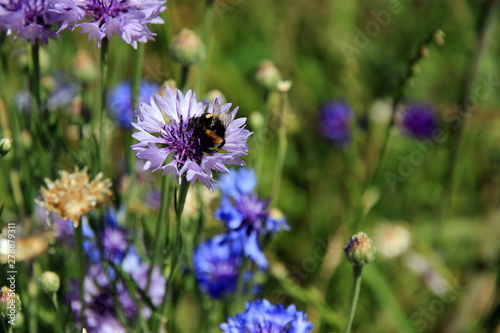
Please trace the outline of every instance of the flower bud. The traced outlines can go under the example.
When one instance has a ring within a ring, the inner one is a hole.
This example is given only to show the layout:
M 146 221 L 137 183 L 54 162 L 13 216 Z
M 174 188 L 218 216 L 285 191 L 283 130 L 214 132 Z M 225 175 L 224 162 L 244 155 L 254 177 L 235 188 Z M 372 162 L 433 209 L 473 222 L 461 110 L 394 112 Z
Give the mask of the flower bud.
M 12 139 L 10 138 L 4 138 L 0 139 L 0 157 L 2 157 L 6 155 L 12 148 Z
M 163 83 L 160 87 L 156 93 L 164 98 L 166 98 L 166 88 L 169 87 L 175 94 L 175 92 L 177 89 L 177 85 L 175 80 L 171 79 L 168 80 L 163 82 Z
M 434 38 L 434 42 L 438 45 L 440 46 L 444 44 L 445 42 L 444 37 L 445 39 L 445 35 L 443 31 L 439 29 L 435 31 Z
M 292 85 L 292 81 L 289 80 L 285 81 L 280 80 L 277 84 L 277 88 L 280 93 L 287 93 L 290 89 Z
M 375 260 L 375 246 L 373 241 L 365 232 L 360 232 L 355 235 L 351 237 L 350 241 L 344 250 L 349 261 L 355 265 L 358 266 L 366 265 L 370 263 Z
M 21 301 L 19 295 L 6 286 L 3 286 L 0 291 L 0 316 L 6 317 L 10 315 L 18 313 L 21 309 Z
M 201 40 L 197 34 L 193 31 L 188 29 L 183 29 L 178 35 L 174 36 L 171 43 L 170 50 L 171 55 L 174 60 L 180 63 L 187 65 L 199 62 L 203 58 L 205 54 L 204 46 Z
M 50 271 L 46 271 L 39 277 L 38 282 L 41 288 L 45 293 L 49 294 L 56 293 L 59 289 L 60 285 L 60 281 L 59 276 L 55 273 Z
M 252 130 L 259 130 L 263 128 L 265 124 L 265 120 L 264 117 L 260 111 L 252 111 L 249 117 L 249 123 L 251 126 Z
M 258 84 L 265 88 L 269 90 L 273 90 L 277 88 L 277 84 L 281 79 L 281 75 L 279 71 L 274 64 L 274 63 L 268 60 L 264 60 L 260 65 L 259 69 L 258 69 L 255 77 Z

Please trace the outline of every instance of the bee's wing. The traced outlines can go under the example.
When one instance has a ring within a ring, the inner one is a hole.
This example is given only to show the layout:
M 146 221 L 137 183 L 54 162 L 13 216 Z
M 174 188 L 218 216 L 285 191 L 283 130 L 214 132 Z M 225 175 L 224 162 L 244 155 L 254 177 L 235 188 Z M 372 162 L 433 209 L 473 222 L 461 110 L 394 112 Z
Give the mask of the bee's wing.
M 226 129 L 232 119 L 231 111 L 229 110 L 225 112 L 222 112 L 218 99 L 215 99 L 213 107 L 213 114 L 216 115 L 223 124 Z

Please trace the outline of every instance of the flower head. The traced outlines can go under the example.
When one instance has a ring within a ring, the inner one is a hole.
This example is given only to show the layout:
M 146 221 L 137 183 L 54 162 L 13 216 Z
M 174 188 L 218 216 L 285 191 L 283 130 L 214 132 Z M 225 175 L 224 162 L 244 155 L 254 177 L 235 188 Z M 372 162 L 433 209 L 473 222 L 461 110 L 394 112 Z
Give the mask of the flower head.
M 297 333 L 310 333 L 313 327 L 311 323 L 306 320 L 306 314 L 300 311 L 297 311 L 295 306 L 291 305 L 286 308 L 282 305 L 274 305 L 265 300 L 257 300 L 246 304 L 246 312 L 238 314 L 233 318 L 228 318 L 228 322 L 220 325 L 224 333 L 238 333 L 242 332 L 249 333 L 259 333 L 263 332 L 270 333 L 280 333 L 284 332 Z
M 219 219 L 223 221 L 226 226 L 231 231 L 227 237 L 234 240 L 237 239 L 243 243 L 244 253 L 258 264 L 262 268 L 267 268 L 267 261 L 264 255 L 260 249 L 259 239 L 265 235 L 275 233 L 283 229 L 288 229 L 285 217 L 274 214 L 268 209 L 269 201 L 260 199 L 253 191 L 257 183 L 254 170 L 241 168 L 221 177 L 220 182 L 217 186 L 221 191 L 223 196 L 220 208 L 216 211 L 215 216 Z
M 60 218 L 71 220 L 77 227 L 81 216 L 100 207 L 111 200 L 112 194 L 110 188 L 112 182 L 108 179 L 101 181 L 103 173 L 99 173 L 91 182 L 86 168 L 80 172 L 77 167 L 72 174 L 65 171 L 59 171 L 60 179 L 53 181 L 46 178 L 47 187 L 41 189 L 41 193 L 42 199 L 36 200 L 39 205 L 45 208 L 49 211 L 55 212 Z
M 165 1 L 151 0 L 138 1 L 134 0 L 63 0 L 56 3 L 53 7 L 53 11 L 65 16 L 65 20 L 64 25 L 70 25 L 88 16 L 88 21 L 76 24 L 76 27 L 80 27 L 83 33 L 89 33 L 88 40 L 96 39 L 98 47 L 101 47 L 101 43 L 105 36 L 110 39 L 113 34 L 117 35 L 127 43 L 137 49 L 137 42 L 146 42 L 153 39 L 154 34 L 148 29 L 147 24 L 157 24 L 165 22 L 158 15 L 166 8 L 164 5 Z
M 58 13 L 52 12 L 50 8 L 56 0 L 10 0 L 0 2 L 0 28 L 8 29 L 8 32 L 16 32 L 14 38 L 21 37 L 24 41 L 28 41 L 34 44 L 38 41 L 42 43 L 48 43 L 49 38 L 55 38 L 57 35 L 56 26 L 64 21 L 64 17 Z
M 132 124 L 134 113 L 134 107 L 132 104 L 132 87 L 130 81 L 124 81 L 117 85 L 108 95 L 108 105 L 119 126 L 124 129 L 128 129 L 132 128 L 131 122 Z M 151 95 L 155 94 L 158 89 L 158 85 L 149 82 L 143 79 L 140 86 L 139 97 L 139 102 L 144 103 L 148 103 Z
M 261 63 L 256 73 L 255 78 L 258 84 L 259 84 L 263 87 L 268 90 L 273 90 L 277 88 L 278 81 L 282 80 L 281 79 L 281 74 L 272 61 L 268 60 L 261 61 Z
M 59 290 L 60 284 L 60 280 L 59 276 L 55 273 L 51 271 L 47 271 L 41 274 L 38 280 L 38 281 L 41 288 L 45 293 L 50 294 L 55 293 Z
M 431 137 L 438 125 L 438 121 L 435 113 L 429 105 L 420 103 L 410 104 L 404 111 L 399 113 L 399 120 L 400 126 L 405 134 L 416 139 L 423 139 Z
M 239 270 L 243 262 L 242 258 L 243 254 L 242 248 L 240 242 L 228 241 L 224 241 L 224 235 L 219 235 L 208 240 L 197 247 L 194 253 L 194 266 L 196 278 L 201 289 L 215 299 L 220 299 L 226 296 L 231 295 L 235 292 L 237 284 Z
M 245 165 L 240 157 L 247 154 L 248 148 L 246 141 L 251 133 L 245 129 L 245 118 L 234 119 L 238 108 L 230 111 L 231 104 L 219 105 L 220 97 L 211 102 L 206 110 L 206 104 L 197 101 L 194 93 L 190 90 L 184 96 L 180 90 L 173 92 L 167 86 L 165 99 L 158 95 L 151 98 L 151 106 L 141 102 L 138 113 L 138 122 L 132 124 L 138 131 L 131 135 L 140 142 L 131 146 L 139 159 L 147 160 L 143 169 L 162 170 L 163 175 L 170 173 L 180 181 L 184 177 L 193 184 L 197 179 L 212 190 L 215 181 L 212 175 L 212 170 L 220 172 L 230 172 L 226 165 Z M 207 144 L 207 130 L 200 125 L 200 119 L 206 113 L 213 114 L 219 106 L 221 113 L 227 115 L 227 123 L 225 127 L 224 142 L 223 147 L 215 145 L 211 146 Z
M 323 106 L 320 115 L 320 130 L 323 136 L 333 143 L 338 148 L 343 148 L 351 141 L 351 137 L 349 129 L 349 125 L 352 114 L 351 107 L 346 103 L 337 101 L 333 101 Z
M 347 246 L 343 249 L 349 261 L 355 265 L 360 266 L 369 264 L 375 260 L 375 255 L 376 249 L 373 241 L 365 232 L 360 232 L 351 237 L 350 241 Z

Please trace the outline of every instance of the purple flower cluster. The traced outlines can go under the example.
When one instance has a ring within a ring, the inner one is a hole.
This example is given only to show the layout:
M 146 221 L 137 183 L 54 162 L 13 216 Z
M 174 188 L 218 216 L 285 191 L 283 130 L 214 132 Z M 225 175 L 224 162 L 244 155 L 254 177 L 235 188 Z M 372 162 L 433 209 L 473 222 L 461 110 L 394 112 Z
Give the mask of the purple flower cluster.
M 49 38 L 56 38 L 58 26 L 63 23 L 64 17 L 54 12 L 49 8 L 58 1 L 53 0 L 9 0 L 7 1 L 0 1 L 0 30 L 5 29 L 8 34 L 15 32 L 14 38 L 21 37 L 24 41 L 28 41 L 33 44 L 38 41 L 42 43 L 48 43 Z
M 220 325 L 224 333 L 259 333 L 263 332 L 270 333 L 280 333 L 284 332 L 295 333 L 310 333 L 313 327 L 311 323 L 306 320 L 306 314 L 297 310 L 295 306 L 291 305 L 286 308 L 282 305 L 274 305 L 265 300 L 257 300 L 253 302 L 248 302 L 244 313 L 238 314 L 233 318 L 229 317 L 228 322 Z
M 52 11 L 64 18 L 64 22 L 63 27 L 75 24 L 75 27 L 81 28 L 83 33 L 88 33 L 88 40 L 96 39 L 98 47 L 101 47 L 102 40 L 106 37 L 110 39 L 113 34 L 117 35 L 127 43 L 137 49 L 137 42 L 146 42 L 153 39 L 154 35 L 147 26 L 149 24 L 159 24 L 165 22 L 158 16 L 165 8 L 165 1 L 151 0 L 135 1 L 137 0 L 65 0 L 58 1 L 51 7 Z
M 134 119 L 134 107 L 132 104 L 132 87 L 130 81 L 125 81 L 120 83 L 112 90 L 108 93 L 108 107 L 120 127 L 124 129 L 131 129 L 132 127 L 131 123 Z M 143 80 L 141 83 L 139 93 L 139 102 L 144 103 L 149 103 L 150 96 L 156 93 L 159 88 L 159 85 Z
M 234 241 L 240 241 L 243 245 L 243 253 L 256 263 L 262 269 L 267 268 L 268 263 L 261 249 L 260 243 L 262 238 L 266 236 L 288 228 L 285 217 L 279 216 L 274 216 L 268 208 L 269 201 L 260 199 L 254 192 L 255 187 L 257 183 L 254 170 L 242 168 L 221 176 L 220 181 L 217 186 L 221 191 L 222 195 L 221 206 L 216 212 L 216 217 L 222 221 L 229 230 L 229 232 L 226 237 Z
M 131 323 L 121 323 L 118 318 L 116 301 L 127 318 L 134 321 L 139 316 L 148 319 L 151 315 L 153 309 L 143 305 L 140 309 L 133 299 L 137 299 L 143 304 L 149 304 L 141 299 L 142 295 L 146 295 L 154 306 L 160 305 L 165 292 L 166 282 L 165 278 L 161 273 L 159 267 L 154 267 L 149 288 L 146 291 L 149 267 L 147 263 L 141 263 L 141 259 L 133 246 L 131 246 L 127 236 L 127 230 L 118 226 L 114 210 L 108 210 L 104 220 L 104 226 L 98 237 L 87 223 L 82 223 L 84 238 L 84 249 L 90 263 L 85 276 L 85 316 L 86 328 L 91 332 L 104 333 L 124 330 Z M 72 292 L 67 296 L 71 309 L 78 321 L 81 316 L 80 290 L 77 281 L 72 281 Z M 121 274 L 128 274 L 143 292 L 135 292 L 132 298 L 131 290 L 127 289 L 124 278 Z M 118 274 L 117 270 L 110 268 L 105 269 L 101 263 L 104 260 L 120 267 L 123 273 Z M 97 243 L 98 238 L 102 241 L 99 247 Z M 56 223 L 65 222 L 61 220 Z
M 321 134 L 335 145 L 338 148 L 342 148 L 349 144 L 351 140 L 351 137 L 349 128 L 352 115 L 352 109 L 347 103 L 338 101 L 333 101 L 324 105 L 321 109 L 319 122 Z
M 438 126 L 438 120 L 436 115 L 431 106 L 423 103 L 415 103 L 406 107 L 399 115 L 399 124 L 404 133 L 409 136 L 416 139 L 423 139 L 431 137 L 433 132 Z
M 198 125 L 201 116 L 206 113 L 214 113 L 214 107 L 220 103 L 220 97 L 214 99 L 206 108 L 206 103 L 198 102 L 194 93 L 190 90 L 185 95 L 179 90 L 173 91 L 167 86 L 166 91 L 166 98 L 156 95 L 151 98 L 151 105 L 140 103 L 138 114 L 138 122 L 132 124 L 138 131 L 131 135 L 140 142 L 131 146 L 137 157 L 146 161 L 144 169 L 162 170 L 163 175 L 170 173 L 173 178 L 177 177 L 181 181 L 183 177 L 192 183 L 198 180 L 211 190 L 215 181 L 212 175 L 212 170 L 219 172 L 230 172 L 226 165 L 245 165 L 240 157 L 246 155 L 248 150 L 247 139 L 251 133 L 244 128 L 246 118 L 234 119 L 238 109 L 230 110 L 231 104 L 220 105 L 220 112 L 227 115 L 229 121 L 225 129 L 224 144 L 223 148 L 207 147 L 204 143 L 206 139 L 206 134 Z
M 138 316 L 146 319 L 150 318 L 152 312 L 145 301 L 141 301 L 142 305 L 140 312 L 138 305 L 134 302 L 134 298 L 141 300 L 142 294 L 146 294 L 154 306 L 159 306 L 165 292 L 166 282 L 157 266 L 152 271 L 151 283 L 146 291 L 147 275 L 149 267 L 147 264 L 141 264 L 127 270 L 126 271 L 144 293 L 136 292 L 133 298 L 123 280 L 119 278 L 111 278 L 101 264 L 94 264 L 87 268 L 85 279 L 85 319 L 86 327 L 89 332 L 102 333 L 125 332 L 125 327 L 129 327 L 133 320 L 137 320 Z M 72 283 L 71 293 L 67 295 L 70 307 L 77 320 L 84 314 L 81 313 L 80 292 L 78 282 L 74 279 Z M 130 320 L 130 323 L 121 323 L 118 316 L 117 311 L 122 311 L 126 318 Z M 120 310 L 116 309 L 118 304 Z

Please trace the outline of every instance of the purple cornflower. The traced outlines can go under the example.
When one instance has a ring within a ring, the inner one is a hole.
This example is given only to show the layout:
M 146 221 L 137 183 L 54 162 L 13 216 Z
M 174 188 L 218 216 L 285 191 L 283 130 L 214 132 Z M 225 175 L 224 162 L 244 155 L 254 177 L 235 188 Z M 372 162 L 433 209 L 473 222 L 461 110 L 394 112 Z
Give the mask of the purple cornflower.
M 132 127 L 131 123 L 134 119 L 134 107 L 132 104 L 132 87 L 130 81 L 125 81 L 118 84 L 108 95 L 108 106 L 119 126 L 124 129 L 131 129 Z M 149 103 L 150 96 L 156 93 L 159 87 L 157 84 L 151 83 L 143 79 L 140 86 L 139 97 L 139 102 L 144 103 Z
M 148 29 L 147 24 L 160 24 L 164 22 L 158 15 L 167 7 L 163 5 L 166 1 L 148 0 L 63 0 L 56 3 L 53 7 L 53 11 L 64 16 L 65 20 L 64 26 L 76 23 L 84 18 L 90 19 L 82 23 L 77 23 L 74 27 L 80 27 L 83 33 L 88 33 L 88 40 L 96 39 L 97 45 L 100 48 L 102 40 L 106 37 L 110 39 L 113 34 L 117 35 L 127 43 L 137 49 L 137 42 L 141 42 L 145 43 L 149 40 L 154 40 L 154 34 Z
M 342 148 L 349 144 L 351 140 L 351 137 L 349 129 L 352 112 L 350 105 L 344 102 L 337 101 L 333 101 L 326 104 L 321 108 L 320 117 L 320 130 L 323 136 L 333 143 L 338 148 Z
M 84 292 L 86 305 L 85 320 L 86 326 L 89 332 L 100 333 L 125 332 L 125 326 L 131 323 L 121 323 L 118 318 L 117 306 L 121 308 L 126 317 L 132 322 L 140 316 L 146 319 L 150 318 L 151 314 L 151 310 L 142 299 L 142 293 L 137 292 L 134 296 L 143 304 L 141 313 L 139 313 L 137 304 L 134 303 L 133 298 L 125 286 L 124 282 L 120 278 L 115 279 L 111 278 L 105 269 L 99 264 L 92 264 L 87 270 L 84 284 L 85 288 Z M 152 272 L 151 284 L 148 290 L 144 290 L 147 282 L 147 276 L 148 266 L 145 264 L 141 264 L 131 269 L 132 273 L 127 272 L 148 297 L 151 301 L 153 305 L 158 306 L 161 302 L 165 289 L 166 280 L 160 273 L 159 267 L 155 267 Z M 79 293 L 80 293 L 79 286 L 76 280 L 73 279 L 71 291 L 67 298 L 70 304 L 70 308 L 78 321 L 82 314 Z
M 431 137 L 434 130 L 437 128 L 438 124 L 437 116 L 430 105 L 422 103 L 415 103 L 405 107 L 407 108 L 399 113 L 399 123 L 404 133 L 409 136 L 416 139 L 423 139 Z
M 138 122 L 132 124 L 138 131 L 131 135 L 140 142 L 131 146 L 138 158 L 147 160 L 143 169 L 162 170 L 163 175 L 171 173 L 173 178 L 178 177 L 179 183 L 184 177 L 193 184 L 197 179 L 211 190 L 215 181 L 212 175 L 212 170 L 220 172 L 230 172 L 225 164 L 234 165 L 245 165 L 240 157 L 247 154 L 248 148 L 246 141 L 251 133 L 244 128 L 246 118 L 234 119 L 238 109 L 236 108 L 230 112 L 231 104 L 225 104 L 220 106 L 221 113 L 228 114 L 228 121 L 224 137 L 225 143 L 223 148 L 206 146 L 207 135 L 200 125 L 200 117 L 205 113 L 206 103 L 198 102 L 194 93 L 190 89 L 184 96 L 180 90 L 173 91 L 167 86 L 166 91 L 166 99 L 156 94 L 151 100 L 151 105 L 140 103 L 138 114 Z M 207 113 L 214 113 L 214 105 L 221 102 L 219 96 L 208 105 Z
M 263 332 L 270 333 L 280 333 L 284 332 L 293 333 L 310 333 L 313 327 L 311 323 L 306 320 L 307 315 L 302 312 L 297 310 L 295 306 L 291 305 L 286 308 L 282 305 L 274 305 L 265 299 L 246 303 L 246 311 L 240 314 L 236 314 L 234 318 L 229 317 L 228 322 L 220 325 L 224 333 L 259 333 Z
M 194 253 L 194 272 L 200 289 L 215 299 L 220 299 L 233 294 L 236 290 L 239 272 L 241 266 L 243 262 L 242 257 L 243 253 L 241 243 L 232 241 L 225 241 L 225 235 L 218 235 L 206 241 L 198 246 Z
M 15 32 L 14 38 L 21 37 L 24 41 L 28 41 L 33 44 L 38 41 L 47 45 L 49 38 L 55 38 L 58 32 L 55 28 L 64 21 L 64 17 L 58 13 L 54 12 L 49 8 L 58 1 L 52 0 L 4 0 L 0 2 L 0 28 L 6 29 L 8 34 Z
M 269 234 L 275 233 L 283 229 L 288 229 L 285 218 L 281 216 L 274 216 L 268 208 L 269 201 L 260 199 L 253 191 L 257 183 L 254 170 L 241 168 L 225 175 L 221 176 L 220 182 L 217 186 L 222 192 L 221 206 L 215 213 L 216 218 L 221 219 L 230 231 L 227 237 L 229 239 L 242 241 L 244 253 L 259 265 L 263 269 L 267 268 L 267 261 L 259 246 L 259 239 Z

